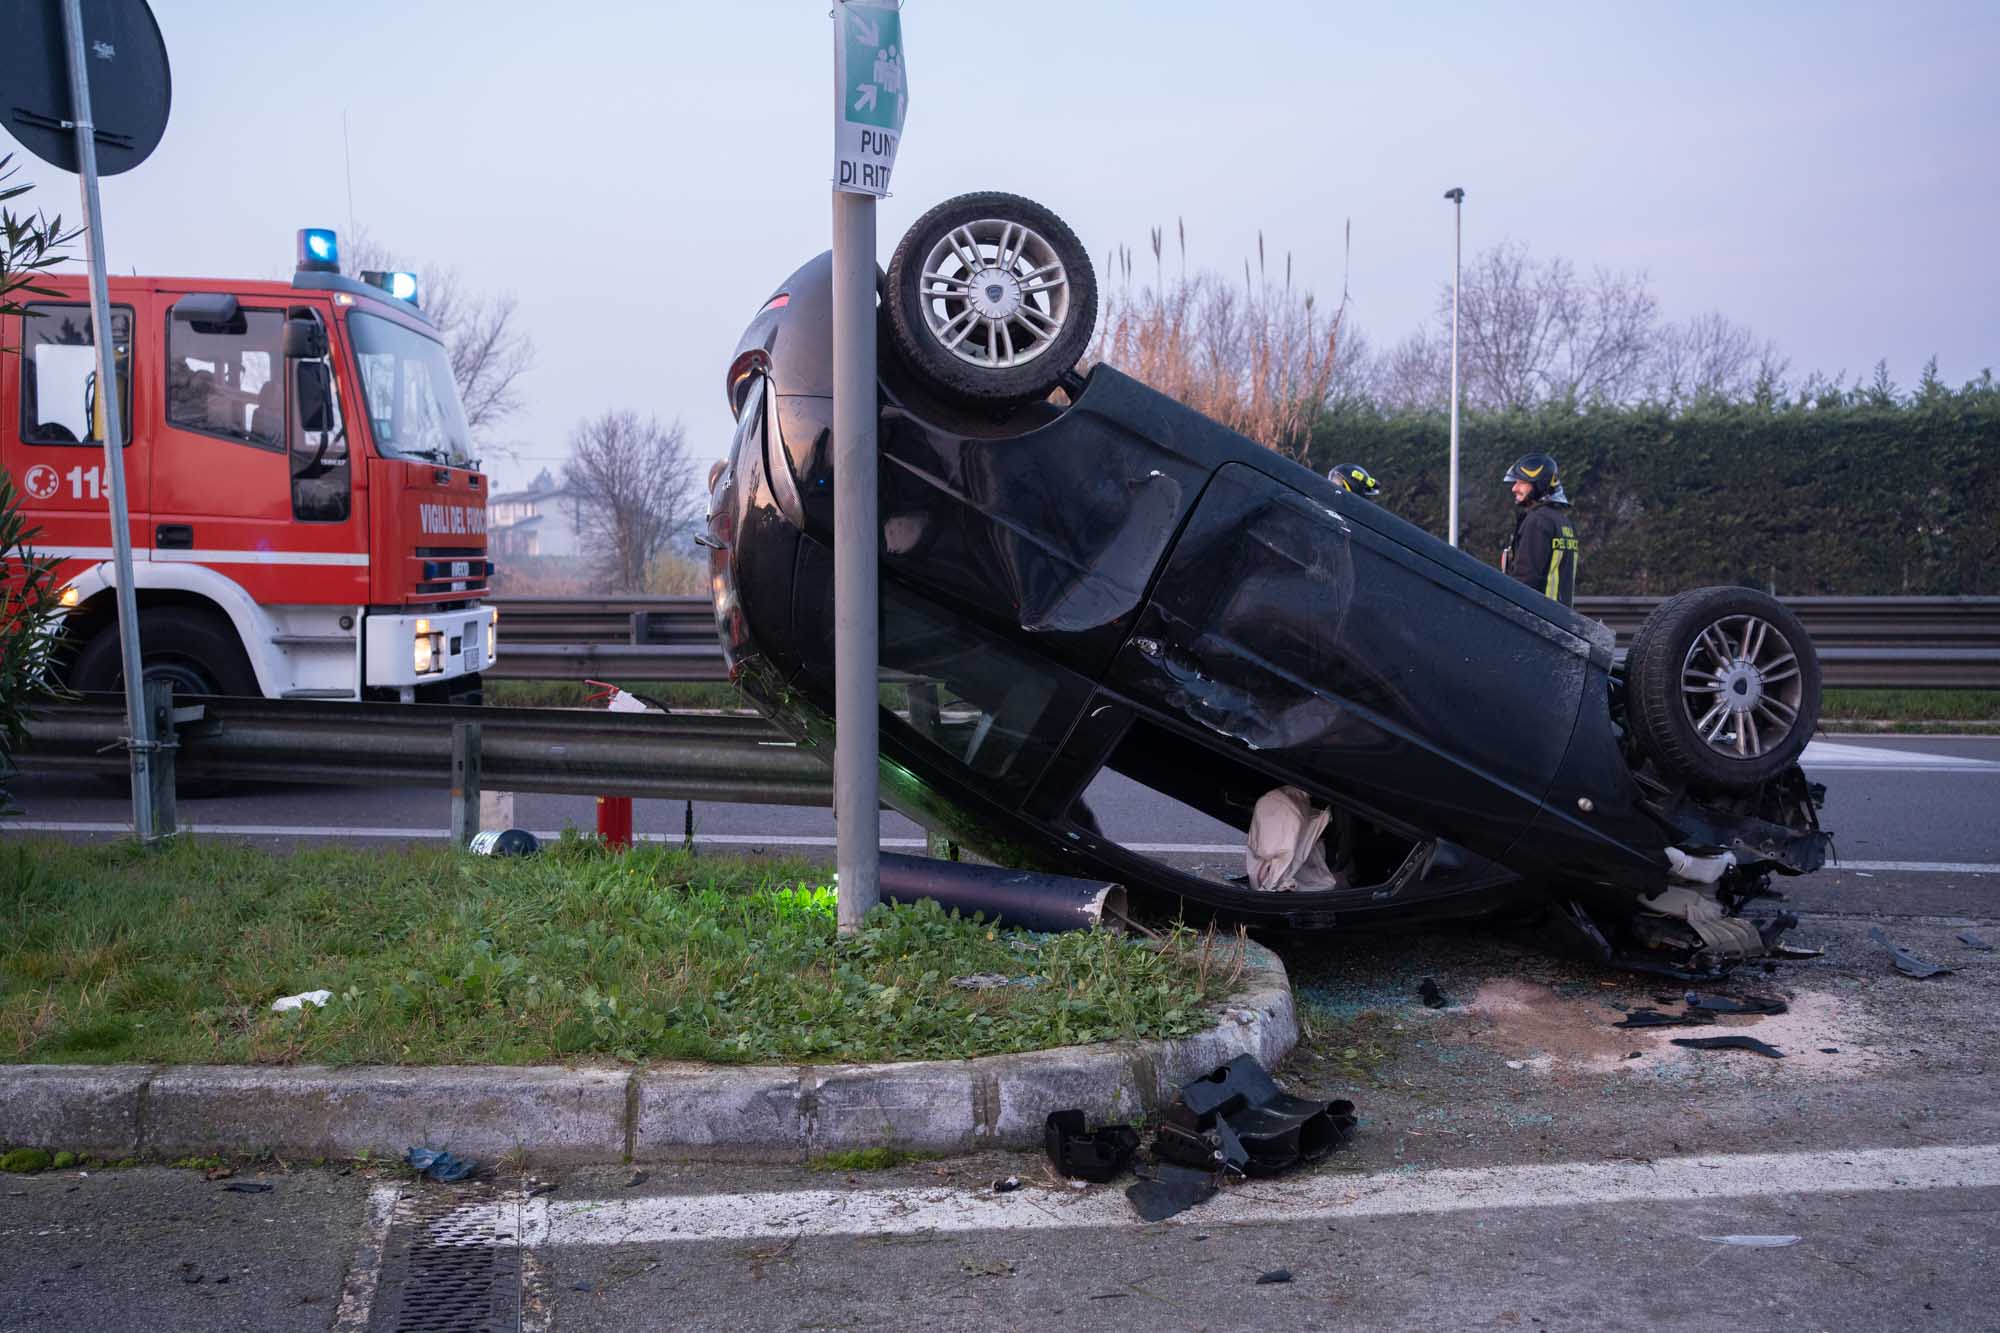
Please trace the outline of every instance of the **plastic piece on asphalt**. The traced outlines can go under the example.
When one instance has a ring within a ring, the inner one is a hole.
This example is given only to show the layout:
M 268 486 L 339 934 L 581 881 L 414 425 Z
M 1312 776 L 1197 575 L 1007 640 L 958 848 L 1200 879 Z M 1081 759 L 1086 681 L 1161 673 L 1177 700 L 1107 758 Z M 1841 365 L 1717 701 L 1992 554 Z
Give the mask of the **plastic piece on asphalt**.
M 1139 1147 L 1139 1133 L 1129 1125 L 1112 1124 L 1090 1131 L 1083 1111 L 1073 1109 L 1050 1113 L 1045 1124 L 1045 1150 L 1054 1169 L 1065 1177 L 1098 1183 L 1107 1183 L 1125 1169 Z
M 1785 1058 L 1783 1052 L 1757 1039 L 1741 1035 L 1701 1038 L 1674 1038 L 1672 1044 L 1696 1050 L 1744 1050 L 1775 1059 Z
M 1783 1234 L 1764 1235 L 1748 1234 L 1730 1234 L 1717 1236 L 1703 1236 L 1701 1239 L 1721 1244 L 1754 1248 L 1779 1248 L 1798 1244 L 1801 1238 L 1797 1235 Z
M 1425 1006 L 1434 1009 L 1447 1007 L 1448 1002 L 1434 979 L 1426 977 L 1420 983 L 1419 992 Z
M 324 988 L 279 998 L 273 1002 L 270 1008 L 273 1012 L 281 1012 L 293 1010 L 302 1010 L 307 1003 L 317 1007 L 324 1007 L 332 997 L 332 992 Z
M 1021 1182 L 1017 1176 L 1010 1176 L 1002 1179 L 997 1179 L 992 1182 L 991 1189 L 994 1194 L 1008 1193 L 1021 1189 Z
M 1690 1010 L 1722 1014 L 1771 1016 L 1785 1014 L 1789 1007 L 1784 1000 L 1774 997 L 1748 995 L 1739 997 L 1706 995 L 1690 992 L 1686 1002 Z
M 1971 931 L 1961 931 L 1956 934 L 1956 938 L 1962 943 L 1973 949 L 1984 952 L 1990 952 L 1994 950 L 1994 945 Z
M 1353 1104 L 1346 1101 L 1320 1102 L 1294 1096 L 1281 1090 L 1255 1057 L 1247 1054 L 1185 1085 L 1163 1117 L 1163 1130 L 1168 1126 L 1197 1135 L 1210 1134 L 1224 1123 L 1241 1145 L 1249 1176 L 1273 1175 L 1300 1164 L 1316 1162 L 1327 1156 L 1350 1134 L 1355 1123 Z M 1232 1151 L 1226 1138 L 1216 1136 L 1226 1162 Z
M 474 854 L 490 856 L 527 856 L 535 854 L 540 850 L 539 842 L 531 832 L 517 827 L 504 830 L 487 830 L 474 835 L 467 848 Z
M 969 918 L 976 911 L 991 920 L 1030 930 L 1063 931 L 1091 929 L 1127 916 L 1125 889 L 1116 883 L 884 852 L 880 857 L 880 894 L 884 902 L 909 903 L 928 898 Z
M 1820 1053 L 1829 1054 L 1835 1054 L 1840 1053 L 1839 1048 L 1835 1047 L 1823 1047 L 1818 1049 Z
M 225 1183 L 222 1187 L 224 1191 L 242 1193 L 259 1193 L 270 1192 L 273 1188 L 272 1183 L 261 1181 L 239 1181 L 233 1180 Z
M 1713 1015 L 1698 1009 L 1676 1015 L 1663 1013 L 1651 1008 L 1638 1008 L 1629 1012 L 1624 1019 L 1614 1024 L 1616 1028 L 1628 1029 L 1711 1025 L 1715 1022 Z
M 1256 1280 L 1255 1285 L 1289 1284 L 1294 1280 L 1292 1273 L 1288 1269 L 1279 1268 L 1262 1273 Z
M 1162 1221 L 1206 1201 L 1219 1189 L 1217 1173 L 1165 1163 L 1142 1165 L 1138 1170 L 1139 1180 L 1126 1190 L 1126 1196 L 1142 1219 L 1147 1222 Z
M 1922 979 L 1951 974 L 1952 969 L 1929 963 L 1889 940 L 1880 927 L 1870 927 L 1869 938 L 1890 951 L 1897 970 L 1910 977 Z
M 1511 1070 L 1522 1070 L 1526 1068 L 1526 1062 L 1521 1060 L 1509 1060 L 1505 1062 L 1507 1068 Z
M 450 1183 L 465 1179 L 475 1170 L 475 1164 L 468 1160 L 458 1158 L 447 1151 L 411 1146 L 406 1153 L 406 1163 L 424 1176 L 441 1183 Z

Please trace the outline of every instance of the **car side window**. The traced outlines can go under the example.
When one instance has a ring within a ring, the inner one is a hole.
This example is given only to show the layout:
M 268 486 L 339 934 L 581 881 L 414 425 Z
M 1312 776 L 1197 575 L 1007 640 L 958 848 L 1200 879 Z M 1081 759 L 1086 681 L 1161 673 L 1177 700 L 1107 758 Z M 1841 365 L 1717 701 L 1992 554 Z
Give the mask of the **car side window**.
M 283 312 L 245 309 L 228 323 L 209 323 L 180 319 L 168 320 L 167 424 L 273 450 L 285 448 L 282 342 Z
M 100 444 L 102 439 L 94 425 L 98 366 L 91 311 L 86 304 L 29 304 L 23 319 L 21 416 L 20 433 L 25 443 L 48 445 Z M 116 305 L 110 314 L 121 411 L 122 443 L 129 444 L 132 437 L 131 398 L 131 345 L 133 308 Z

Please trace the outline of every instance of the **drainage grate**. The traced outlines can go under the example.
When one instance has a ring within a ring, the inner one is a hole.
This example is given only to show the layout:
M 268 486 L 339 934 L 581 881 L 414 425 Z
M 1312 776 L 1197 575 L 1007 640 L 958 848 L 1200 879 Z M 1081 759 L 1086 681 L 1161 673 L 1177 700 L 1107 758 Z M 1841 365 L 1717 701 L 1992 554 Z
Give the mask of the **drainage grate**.
M 368 1327 L 371 1333 L 517 1333 L 520 1321 L 520 1270 L 518 1199 L 491 1191 L 414 1186 L 397 1201 L 382 1256 L 382 1265 Z

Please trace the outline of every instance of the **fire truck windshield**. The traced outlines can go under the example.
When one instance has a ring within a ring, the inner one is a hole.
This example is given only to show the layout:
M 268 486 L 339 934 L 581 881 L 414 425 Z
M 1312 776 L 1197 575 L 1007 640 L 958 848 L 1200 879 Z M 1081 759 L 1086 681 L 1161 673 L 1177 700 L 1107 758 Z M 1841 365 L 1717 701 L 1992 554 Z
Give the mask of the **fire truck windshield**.
M 452 466 L 472 465 L 470 434 L 446 350 L 439 342 L 387 319 L 354 310 L 347 315 L 348 332 L 354 343 L 375 444 L 384 456 L 422 459 Z

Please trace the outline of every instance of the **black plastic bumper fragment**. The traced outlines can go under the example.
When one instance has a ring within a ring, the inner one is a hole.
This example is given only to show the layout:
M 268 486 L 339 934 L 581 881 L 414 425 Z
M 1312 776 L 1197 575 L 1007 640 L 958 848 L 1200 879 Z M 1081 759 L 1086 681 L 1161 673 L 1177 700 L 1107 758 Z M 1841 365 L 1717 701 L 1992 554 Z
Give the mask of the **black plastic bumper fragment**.
M 1776 1059 L 1785 1058 L 1783 1052 L 1772 1046 L 1757 1039 L 1741 1035 L 1694 1038 L 1674 1038 L 1673 1044 L 1691 1049 L 1715 1051 L 1741 1050 Z
M 1209 1074 L 1189 1082 L 1164 1117 L 1162 1132 L 1172 1130 L 1171 1142 L 1194 1136 L 1213 1136 L 1215 1149 L 1227 1161 L 1239 1146 L 1245 1175 L 1273 1175 L 1303 1163 L 1317 1162 L 1332 1152 L 1351 1132 L 1355 1122 L 1352 1103 L 1343 1100 L 1328 1103 L 1297 1097 L 1283 1091 L 1254 1057 L 1245 1054 Z
M 1045 1148 L 1051 1164 L 1062 1176 L 1098 1183 L 1107 1183 L 1124 1170 L 1139 1147 L 1139 1134 L 1132 1126 L 1115 1124 L 1088 1131 L 1085 1115 L 1080 1109 L 1051 1112 L 1045 1124 Z

